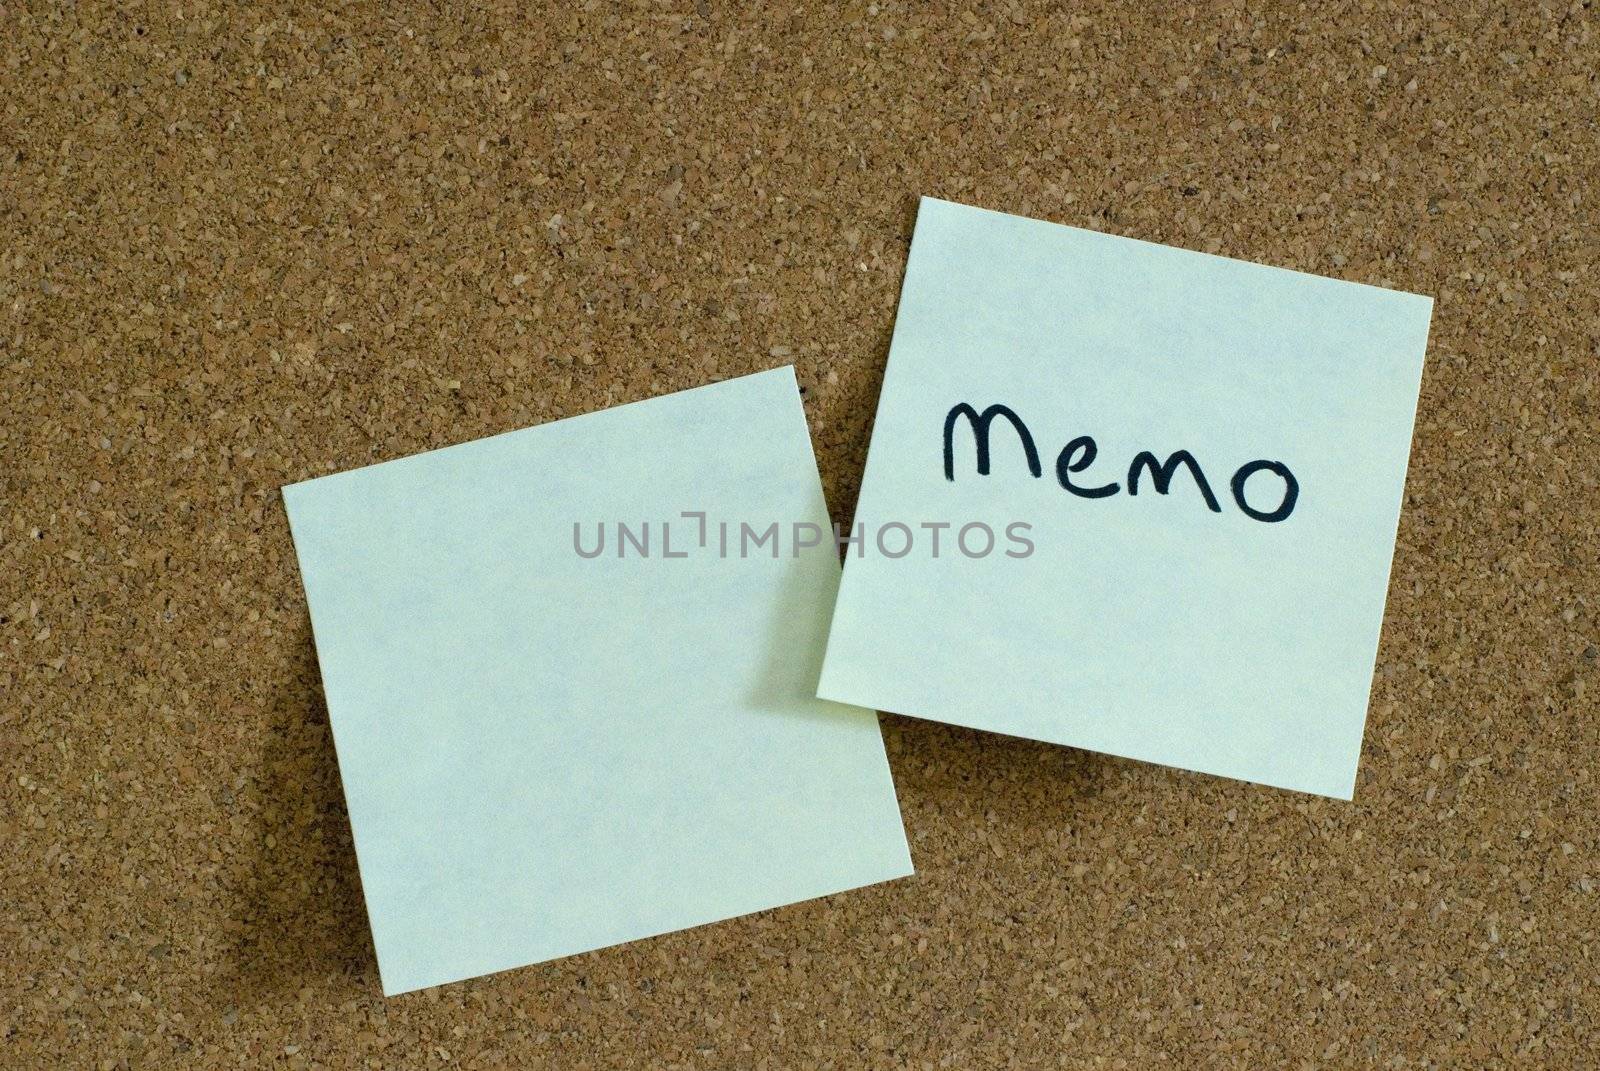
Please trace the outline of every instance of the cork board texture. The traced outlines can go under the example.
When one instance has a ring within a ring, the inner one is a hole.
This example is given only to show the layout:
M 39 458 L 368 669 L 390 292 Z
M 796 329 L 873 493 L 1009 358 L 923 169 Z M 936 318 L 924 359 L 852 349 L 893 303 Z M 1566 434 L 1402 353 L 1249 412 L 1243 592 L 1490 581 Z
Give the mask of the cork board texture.
M 441 1068 L 1442 1067 L 1579 1064 L 1600 1048 L 1600 785 L 1600 606 L 1600 373 L 1597 14 L 1588 3 L 979 5 L 239 4 L 172 0 L 144 5 L 4 3 L 0 53 L 0 832 L 0 1064 L 8 1068 Z M 379 989 L 306 614 L 278 489 L 284 483 L 794 362 L 836 519 L 854 503 L 918 194 L 1432 295 L 1437 305 L 1356 802 L 1351 805 L 895 717 L 884 726 L 918 872 L 913 879 L 385 1002 Z

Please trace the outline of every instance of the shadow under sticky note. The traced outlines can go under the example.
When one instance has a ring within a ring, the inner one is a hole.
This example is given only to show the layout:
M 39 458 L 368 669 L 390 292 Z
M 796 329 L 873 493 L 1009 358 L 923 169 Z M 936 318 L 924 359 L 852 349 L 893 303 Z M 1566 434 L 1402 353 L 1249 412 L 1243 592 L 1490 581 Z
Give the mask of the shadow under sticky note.
M 1430 299 L 927 199 L 922 200 L 857 510 L 870 552 L 848 558 L 818 694 L 840 701 L 1332 796 L 1352 796 L 1431 312 Z M 907 553 L 900 533 L 889 556 L 870 534 L 897 523 L 919 537 Z M 945 524 L 943 554 L 935 554 L 928 524 Z
M 813 697 L 839 566 L 831 546 L 725 555 L 690 513 L 736 524 L 829 523 L 792 369 L 780 369 L 290 486 L 284 492 L 308 601 L 384 991 L 398 993 L 693 926 L 909 874 L 910 861 L 875 714 Z

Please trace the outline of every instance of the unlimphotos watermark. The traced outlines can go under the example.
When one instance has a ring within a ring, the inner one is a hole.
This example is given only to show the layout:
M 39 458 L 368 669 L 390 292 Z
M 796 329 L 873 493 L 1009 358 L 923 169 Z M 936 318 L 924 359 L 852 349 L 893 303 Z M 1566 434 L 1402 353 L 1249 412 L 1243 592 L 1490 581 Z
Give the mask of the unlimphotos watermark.
M 846 529 L 835 523 L 829 529 L 810 521 L 713 520 L 707 512 L 690 510 L 673 519 L 572 522 L 572 550 L 582 559 L 605 557 L 674 560 L 701 554 L 732 559 L 796 557 L 831 540 L 836 553 L 864 557 L 873 554 L 893 560 L 919 555 L 935 559 L 952 554 L 978 560 L 995 555 L 1024 560 L 1035 552 L 1031 524 L 1020 520 L 994 526 L 983 521 L 858 522 Z

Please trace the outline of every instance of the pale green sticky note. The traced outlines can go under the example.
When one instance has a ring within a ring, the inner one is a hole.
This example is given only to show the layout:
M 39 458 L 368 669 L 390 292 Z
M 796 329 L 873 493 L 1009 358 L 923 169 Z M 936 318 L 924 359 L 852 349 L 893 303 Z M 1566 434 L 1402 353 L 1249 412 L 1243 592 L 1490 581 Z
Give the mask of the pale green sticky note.
M 911 866 L 875 713 L 813 697 L 839 568 L 831 546 L 723 554 L 719 526 L 813 523 L 826 531 L 828 518 L 793 372 L 785 368 L 285 487 L 384 990 L 393 994 L 702 924 L 908 874 Z
M 850 548 L 818 693 L 835 700 L 1348 799 L 1353 791 L 1431 312 L 1429 298 L 1190 252 L 924 198 L 919 213 L 857 510 L 865 541 Z

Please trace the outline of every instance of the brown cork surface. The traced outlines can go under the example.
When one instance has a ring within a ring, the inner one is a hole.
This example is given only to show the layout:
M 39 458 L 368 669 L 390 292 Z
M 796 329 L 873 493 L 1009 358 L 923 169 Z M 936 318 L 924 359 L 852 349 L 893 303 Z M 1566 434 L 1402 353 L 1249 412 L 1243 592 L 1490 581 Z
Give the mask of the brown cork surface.
M 1599 15 L 1590 3 L 917 5 L 532 4 L 103 4 L 8 0 L 0 8 L 0 880 L 0 1065 L 9 1068 L 794 1068 L 1579 1066 L 1600 1050 L 1600 783 L 1600 540 Z M 1436 296 L 1434 327 L 1357 796 L 1346 804 L 905 719 L 883 719 L 919 874 L 893 884 L 393 1000 L 381 998 L 280 485 L 793 361 L 837 517 L 853 503 L 919 193 Z

